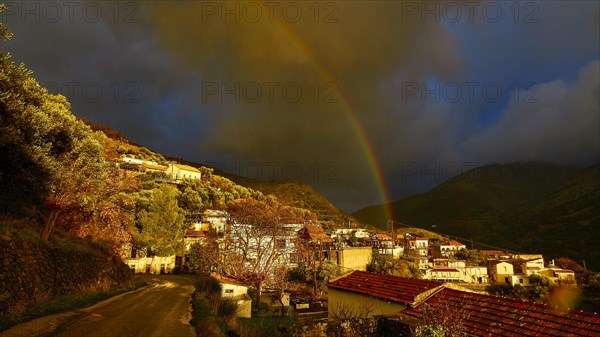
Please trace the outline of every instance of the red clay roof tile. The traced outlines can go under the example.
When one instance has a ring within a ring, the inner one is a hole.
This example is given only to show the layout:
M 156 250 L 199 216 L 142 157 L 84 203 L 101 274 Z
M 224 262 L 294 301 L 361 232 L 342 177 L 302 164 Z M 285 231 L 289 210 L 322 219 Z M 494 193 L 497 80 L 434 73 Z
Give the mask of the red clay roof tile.
M 600 337 L 600 314 L 571 310 L 564 313 L 547 305 L 513 299 L 467 292 L 441 286 L 439 291 L 424 301 L 434 309 L 444 309 L 465 314 L 464 324 L 466 332 L 471 335 L 480 336 L 590 336 Z M 438 287 L 444 283 L 434 281 L 418 280 L 356 271 L 329 283 L 329 287 L 363 294 L 408 305 L 413 305 L 416 296 L 428 290 Z M 419 304 L 415 307 L 409 307 L 401 313 L 419 318 L 423 313 L 423 305 Z

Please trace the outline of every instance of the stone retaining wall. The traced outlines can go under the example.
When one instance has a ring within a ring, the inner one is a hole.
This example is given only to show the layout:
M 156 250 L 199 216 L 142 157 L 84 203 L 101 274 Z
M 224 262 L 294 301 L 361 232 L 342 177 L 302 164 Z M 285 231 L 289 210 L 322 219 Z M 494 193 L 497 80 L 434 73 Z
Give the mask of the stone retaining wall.
M 34 240 L 29 241 L 6 235 L 0 235 L 0 315 L 0 319 L 15 319 L 24 313 L 28 306 L 46 302 L 58 296 L 70 294 L 87 294 L 102 291 L 106 291 L 124 284 L 131 280 L 132 274 L 127 265 L 98 248 L 82 247 L 74 244 L 61 246 Z

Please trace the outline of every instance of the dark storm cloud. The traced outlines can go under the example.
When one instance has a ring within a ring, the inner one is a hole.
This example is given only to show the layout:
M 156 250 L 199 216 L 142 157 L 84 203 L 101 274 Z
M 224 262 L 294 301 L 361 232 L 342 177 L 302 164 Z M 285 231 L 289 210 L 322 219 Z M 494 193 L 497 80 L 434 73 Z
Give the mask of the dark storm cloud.
M 57 83 L 66 95 L 65 83 L 79 82 L 71 98 L 74 113 L 125 132 L 130 139 L 167 154 L 210 163 L 220 168 L 257 178 L 302 178 L 347 211 L 380 201 L 373 173 L 350 115 L 364 128 L 395 198 L 426 188 L 468 168 L 471 162 L 547 160 L 560 164 L 584 164 L 597 160 L 597 97 L 589 92 L 598 88 L 593 76 L 598 60 L 598 3 L 539 3 L 532 23 L 522 22 L 528 15 L 514 16 L 514 9 L 502 2 L 481 2 L 471 23 L 464 8 L 460 22 L 449 21 L 442 1 L 438 3 L 440 17 L 423 15 L 424 2 L 324 2 L 146 1 L 138 2 L 79 2 L 72 21 L 65 16 L 54 23 L 43 15 L 44 2 L 28 2 L 28 6 L 40 5 L 40 18 L 21 16 L 18 1 L 4 21 L 16 36 L 6 46 L 17 61 L 24 61 L 42 83 Z M 450 102 L 447 96 L 435 101 L 431 95 L 407 94 L 407 89 L 423 89 L 423 84 L 459 83 L 466 92 L 463 82 L 496 83 L 504 89 L 504 98 L 495 104 L 476 99 Z M 535 82 L 539 88 L 539 104 L 526 106 L 510 104 L 510 89 L 516 83 Z M 503 8 L 503 16 L 493 23 L 480 9 L 487 4 Z M 84 85 L 97 83 L 104 95 L 94 102 L 83 94 Z M 102 17 L 95 21 L 80 9 L 101 7 Z M 435 172 L 424 178 L 414 171 L 424 168 Z M 531 14 L 524 7 L 519 14 Z
M 108 125 L 126 133 L 131 140 L 173 155 L 180 154 L 180 148 L 171 145 L 187 141 L 185 136 L 198 135 L 193 127 L 181 128 L 182 123 L 189 125 L 199 124 L 202 118 L 193 95 L 196 81 L 195 74 L 181 71 L 176 60 L 158 47 L 143 11 L 137 12 L 137 22 L 116 24 L 113 20 L 114 10 L 109 2 L 77 2 L 71 22 L 68 17 L 69 7 L 62 6 L 62 19 L 54 23 L 46 2 L 9 2 L 9 11 L 5 15 L 6 24 L 14 34 L 13 40 L 5 44 L 16 62 L 23 62 L 34 72 L 34 76 L 51 91 L 63 93 L 70 101 L 76 114 L 96 122 Z M 97 20 L 93 10 L 87 15 L 81 11 L 88 3 L 99 7 L 102 14 Z
M 258 104 L 237 104 L 231 95 L 225 100 L 212 104 L 211 122 L 215 124 L 209 141 L 203 144 L 202 149 L 210 152 L 227 153 L 238 159 L 258 162 L 275 161 L 284 165 L 289 162 L 301 163 L 306 172 L 311 164 L 332 162 L 339 166 L 339 183 L 334 186 L 320 185 L 328 196 L 339 202 L 348 202 L 348 209 L 377 198 L 375 183 L 368 159 L 361 148 L 360 139 L 350 120 L 350 113 L 355 114 L 358 121 L 365 129 L 378 154 L 386 154 L 385 147 L 394 147 L 399 155 L 404 151 L 397 138 L 403 124 L 390 123 L 390 103 L 382 93 L 386 90 L 382 85 L 398 71 L 407 69 L 411 78 L 419 79 L 430 74 L 447 78 L 461 69 L 460 58 L 452 37 L 440 26 L 426 22 L 400 22 L 404 5 L 396 2 L 380 2 L 375 5 L 361 2 L 336 2 L 334 22 L 316 22 L 309 3 L 299 3 L 303 14 L 296 23 L 275 9 L 274 20 L 244 21 L 243 14 L 239 23 L 231 16 L 220 16 L 225 8 L 210 9 L 202 2 L 187 2 L 174 7 L 164 3 L 151 7 L 163 45 L 176 54 L 192 69 L 200 69 L 206 82 L 223 84 L 229 91 L 238 84 L 276 82 L 280 88 L 289 83 L 296 83 L 303 89 L 304 96 L 297 102 L 286 101 L 276 89 L 275 100 Z M 334 102 L 325 102 L 329 82 L 335 83 Z M 315 101 L 315 83 L 320 89 L 321 96 Z M 351 112 L 344 105 L 342 95 L 347 97 Z M 287 4 L 299 2 L 289 2 L 278 5 L 282 12 Z M 221 87 L 216 98 L 226 90 Z

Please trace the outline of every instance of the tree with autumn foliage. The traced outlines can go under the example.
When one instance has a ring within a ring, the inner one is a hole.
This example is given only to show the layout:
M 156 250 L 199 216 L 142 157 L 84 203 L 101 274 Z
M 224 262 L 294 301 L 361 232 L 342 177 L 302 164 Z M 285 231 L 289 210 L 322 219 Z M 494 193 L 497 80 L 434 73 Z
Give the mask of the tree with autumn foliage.
M 135 202 L 132 193 L 138 190 L 138 180 L 129 176 L 126 171 L 122 171 L 113 166 L 106 166 L 98 174 L 97 183 L 93 188 L 93 197 L 87 197 L 83 203 L 77 203 L 80 209 L 63 214 L 63 225 L 69 234 L 78 237 L 87 237 L 111 243 L 111 247 L 115 253 L 121 248 L 123 244 L 131 241 L 131 230 L 135 223 Z
M 258 295 L 258 303 L 260 303 L 260 295 L 264 283 L 272 273 L 282 253 L 275 245 L 276 236 L 281 236 L 285 234 L 284 230 L 279 221 L 273 199 L 269 198 L 263 202 L 252 198 L 236 199 L 227 205 L 232 218 L 231 231 L 228 239 L 225 253 L 227 256 L 223 262 L 226 264 L 225 270 L 230 275 L 241 281 L 246 281 L 252 284 Z

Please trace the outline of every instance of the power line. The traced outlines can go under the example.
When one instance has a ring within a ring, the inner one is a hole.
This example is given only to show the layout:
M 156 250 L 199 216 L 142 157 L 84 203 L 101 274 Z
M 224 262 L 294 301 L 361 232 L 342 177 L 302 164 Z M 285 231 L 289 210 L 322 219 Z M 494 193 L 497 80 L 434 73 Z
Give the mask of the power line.
M 435 233 L 439 235 L 448 237 L 454 239 L 474 243 L 480 246 L 501 250 L 511 253 L 521 254 L 519 252 L 514 250 L 501 247 L 495 246 L 480 242 L 475 241 L 471 239 L 464 238 L 457 236 L 443 233 L 432 230 L 426 229 L 428 231 Z M 419 228 L 413 225 L 413 226 L 392 220 L 388 220 L 387 227 L 389 231 L 390 226 L 393 232 L 394 225 L 398 225 L 409 228 Z

